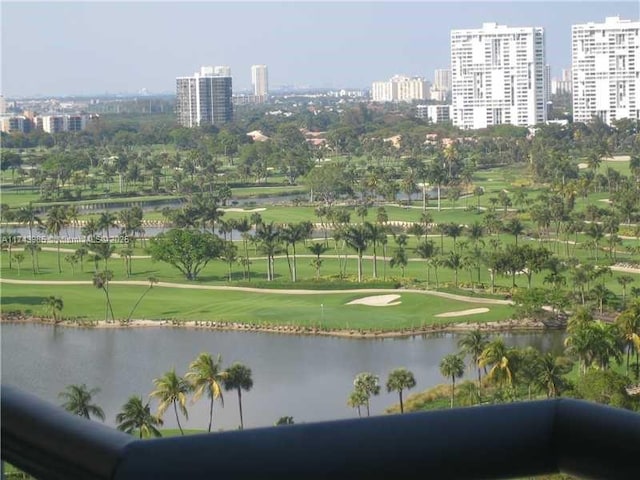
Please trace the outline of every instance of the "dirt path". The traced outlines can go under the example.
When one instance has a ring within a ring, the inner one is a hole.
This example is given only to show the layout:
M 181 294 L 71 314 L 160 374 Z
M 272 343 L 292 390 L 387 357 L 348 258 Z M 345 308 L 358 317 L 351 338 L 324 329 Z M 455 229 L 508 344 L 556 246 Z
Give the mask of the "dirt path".
M 236 291 L 280 295 L 325 295 L 335 293 L 372 294 L 370 293 L 383 294 L 414 293 L 439 297 L 470 303 L 501 305 L 510 305 L 514 303 L 509 300 L 505 300 L 466 296 L 428 290 L 406 289 L 401 290 L 395 289 L 359 289 L 325 290 L 285 289 L 269 289 L 245 287 L 203 285 L 185 284 L 166 282 L 159 282 L 153 286 L 156 287 L 203 290 Z M 73 281 L 29 280 L 5 279 L 0 277 L 0 284 L 33 285 L 92 285 L 92 281 L 85 281 L 81 280 Z M 150 284 L 146 281 L 110 281 L 111 285 L 125 285 L 146 286 Z

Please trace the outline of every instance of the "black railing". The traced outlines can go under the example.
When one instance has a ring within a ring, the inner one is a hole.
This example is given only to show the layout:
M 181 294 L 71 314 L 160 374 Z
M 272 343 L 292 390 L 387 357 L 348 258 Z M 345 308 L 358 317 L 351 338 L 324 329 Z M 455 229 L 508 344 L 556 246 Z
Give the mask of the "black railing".
M 13 387 L 2 385 L 2 459 L 41 479 L 187 479 L 210 478 L 233 479 L 256 478 L 299 479 L 318 478 L 344 479 L 399 478 L 472 479 L 521 477 L 562 472 L 585 478 L 632 480 L 640 477 L 640 415 L 629 411 L 568 399 L 518 403 L 278 427 L 148 440 L 140 440 L 97 423 L 68 414 L 61 409 Z

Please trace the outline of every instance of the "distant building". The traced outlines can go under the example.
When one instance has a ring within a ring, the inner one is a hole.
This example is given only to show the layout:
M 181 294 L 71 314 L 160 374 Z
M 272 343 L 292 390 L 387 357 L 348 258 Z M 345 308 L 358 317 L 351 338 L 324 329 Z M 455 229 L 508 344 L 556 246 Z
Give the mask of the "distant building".
M 261 97 L 264 101 L 267 97 L 269 92 L 268 79 L 268 69 L 266 65 L 253 65 L 251 68 L 251 79 L 255 97 Z
M 418 105 L 416 108 L 416 117 L 419 118 L 425 119 L 432 123 L 439 123 L 450 122 L 451 118 L 451 105 Z
M 527 126 L 543 123 L 547 118 L 546 106 L 548 94 L 545 79 L 545 44 L 543 27 L 509 27 L 486 22 L 481 29 L 451 30 L 452 106 L 453 125 L 467 129 L 477 129 L 500 124 Z
M 40 130 L 53 134 L 63 132 L 76 132 L 85 130 L 91 118 L 89 114 L 69 114 L 47 115 L 35 115 L 31 112 L 25 112 L 20 116 L 6 117 L 2 119 L 2 131 L 7 133 L 16 132 L 20 132 L 27 133 L 33 129 Z
M 373 82 L 372 87 L 372 100 L 376 102 L 389 102 L 393 101 L 408 102 L 415 100 L 425 100 L 428 98 L 429 86 L 429 82 L 421 77 L 411 77 L 396 75 L 388 81 L 384 82 Z
M 231 121 L 233 117 L 232 90 L 232 77 L 216 75 L 212 67 L 203 67 L 191 77 L 177 77 L 176 82 L 176 112 L 179 124 L 185 127 L 191 127 L 209 125 L 221 125 Z
M 0 131 L 7 133 L 28 133 L 32 128 L 32 124 L 29 118 L 22 116 L 13 116 L 9 117 L 5 117 L 0 119 Z
M 212 76 L 220 76 L 231 77 L 231 68 L 228 66 L 203 66 L 200 71 L 201 75 Z
M 436 101 L 443 102 L 447 100 L 451 92 L 451 69 L 436 69 L 434 73 L 434 81 L 430 91 L 430 99 Z
M 561 78 L 554 78 L 551 83 L 551 94 L 555 95 L 572 94 L 572 80 L 571 69 L 563 69 L 561 72 Z
M 3 97 L 5 96 L 0 95 L 0 115 L 5 115 L 7 107 L 5 98 Z
M 572 26 L 572 68 L 573 90 L 573 114 L 575 122 L 589 122 L 595 115 L 608 124 L 623 118 L 640 119 L 640 39 L 640 21 L 623 20 L 618 17 L 607 17 L 604 23 L 586 23 Z

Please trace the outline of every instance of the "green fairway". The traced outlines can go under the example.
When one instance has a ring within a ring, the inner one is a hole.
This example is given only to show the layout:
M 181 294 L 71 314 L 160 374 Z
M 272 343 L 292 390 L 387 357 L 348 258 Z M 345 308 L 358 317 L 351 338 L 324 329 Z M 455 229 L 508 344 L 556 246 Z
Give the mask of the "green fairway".
M 373 293 L 317 291 L 310 294 L 293 294 L 281 291 L 269 293 L 258 293 L 242 291 L 233 291 L 178 289 L 158 286 L 152 289 L 144 299 L 135 313 L 134 318 L 176 320 L 183 321 L 196 320 L 245 323 L 257 325 L 284 325 L 310 327 L 321 327 L 325 329 L 399 330 L 427 325 L 466 321 L 482 322 L 508 319 L 511 313 L 511 306 L 457 301 L 419 293 L 409 293 L 398 290 L 389 290 Z M 64 303 L 63 316 L 99 320 L 104 319 L 106 303 L 104 293 L 90 285 L 18 285 L 3 283 L 2 288 L 2 311 L 27 311 L 37 316 L 45 314 L 44 299 L 50 295 L 62 297 Z M 146 287 L 111 284 L 109 291 L 116 318 L 126 318 L 134 304 L 144 291 Z M 385 306 L 347 305 L 350 301 L 382 294 L 393 294 L 401 296 L 395 301 L 400 304 Z M 459 317 L 435 317 L 438 313 L 488 307 L 489 312 Z

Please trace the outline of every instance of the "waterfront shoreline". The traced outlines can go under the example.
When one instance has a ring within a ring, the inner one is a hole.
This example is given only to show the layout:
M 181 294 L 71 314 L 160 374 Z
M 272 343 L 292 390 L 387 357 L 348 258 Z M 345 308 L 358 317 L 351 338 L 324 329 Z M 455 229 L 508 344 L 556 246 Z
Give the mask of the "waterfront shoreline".
M 48 318 L 12 313 L 1 313 L 0 318 L 0 324 L 19 324 L 24 323 L 48 325 L 69 328 L 108 329 L 151 328 L 182 328 L 218 331 L 239 331 L 243 332 L 336 337 L 368 339 L 377 338 L 402 338 L 418 336 L 435 333 L 444 333 L 467 332 L 477 329 L 487 332 L 505 332 L 557 330 L 546 325 L 542 321 L 530 320 L 509 320 L 489 322 L 464 322 L 440 324 L 434 324 L 411 329 L 387 330 L 356 330 L 352 329 L 334 330 L 325 330 L 315 327 L 310 327 L 283 325 L 259 325 L 233 322 L 195 321 L 148 320 L 142 319 L 133 320 L 125 324 L 117 321 L 108 323 L 103 321 L 64 320 L 56 324 Z

